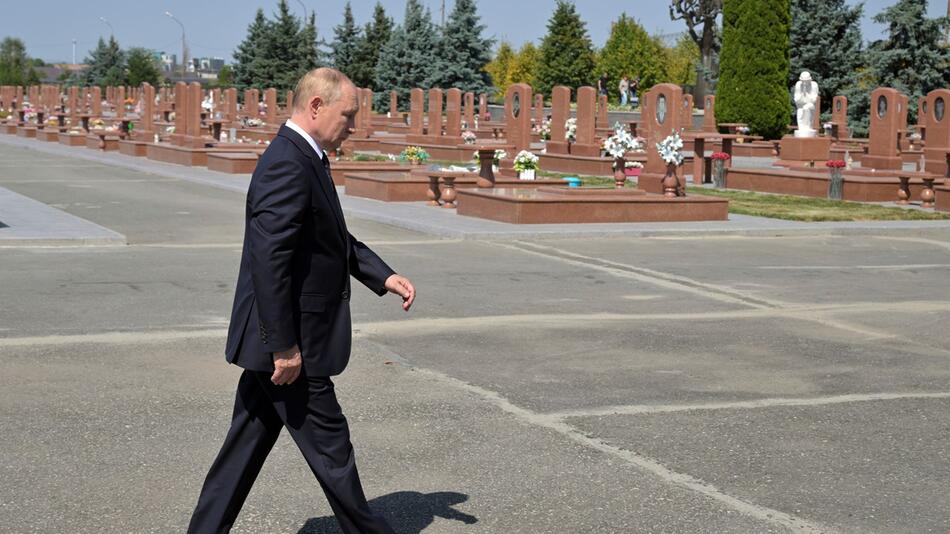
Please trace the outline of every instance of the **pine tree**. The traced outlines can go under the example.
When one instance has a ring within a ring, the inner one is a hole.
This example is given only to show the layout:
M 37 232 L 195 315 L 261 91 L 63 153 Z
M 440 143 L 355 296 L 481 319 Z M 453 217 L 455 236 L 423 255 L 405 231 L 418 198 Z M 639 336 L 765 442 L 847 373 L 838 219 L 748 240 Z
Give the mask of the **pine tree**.
M 352 79 L 354 75 L 354 67 L 357 57 L 357 49 L 362 38 L 360 34 L 360 29 L 356 26 L 352 11 L 350 2 L 347 1 L 344 8 L 343 22 L 334 28 L 334 33 L 335 39 L 331 46 L 332 54 L 332 63 L 334 67 L 342 72 Z
M 487 91 L 491 85 L 490 75 L 483 69 L 491 58 L 492 40 L 481 37 L 486 26 L 481 25 L 474 0 L 455 0 L 455 5 L 442 32 L 439 42 L 437 67 L 431 82 L 433 86 L 445 88 L 458 88 L 464 92 L 473 92 L 477 94 Z
M 655 84 L 667 81 L 667 64 L 669 60 L 664 46 L 656 39 L 651 37 L 639 23 L 624 13 L 612 24 L 611 32 L 605 45 L 598 55 L 597 73 L 607 73 L 610 81 L 608 88 L 609 98 L 619 101 L 619 81 L 625 74 L 631 79 L 638 76 L 640 80 L 639 91 L 646 91 Z
M 267 78 L 264 67 L 265 61 L 263 56 L 266 41 L 270 32 L 270 22 L 266 19 L 262 9 L 258 9 L 254 20 L 248 27 L 247 35 L 234 52 L 234 85 L 240 91 L 253 87 L 263 88 L 261 81 Z
M 516 83 L 525 83 L 534 87 L 536 84 L 536 75 L 540 59 L 540 53 L 537 47 L 532 42 L 526 42 L 512 59 L 507 72 L 506 87 Z
M 574 4 L 564 0 L 557 0 L 556 8 L 547 26 L 548 33 L 544 38 L 540 49 L 541 57 L 537 78 L 536 90 L 549 95 L 554 86 L 563 85 L 573 88 L 595 84 L 595 57 L 592 44 L 583 21 L 577 13 Z
M 354 83 L 361 87 L 367 87 L 377 91 L 375 80 L 375 68 L 379 58 L 380 50 L 389 40 L 393 29 L 393 20 L 386 15 L 385 10 L 381 4 L 376 2 L 372 21 L 366 24 L 362 32 L 356 48 L 350 76 Z M 388 95 L 385 100 L 388 105 Z M 386 90 L 386 88 L 379 88 L 379 90 Z
M 266 88 L 273 87 L 282 92 L 293 88 L 298 80 L 315 62 L 312 57 L 307 57 L 309 50 L 314 49 L 315 43 L 310 41 L 306 27 L 302 28 L 299 19 L 291 13 L 286 0 L 280 0 L 271 28 L 271 33 L 266 37 L 265 52 L 266 68 L 267 77 L 259 88 Z
M 130 48 L 128 53 L 126 79 L 125 84 L 136 87 L 146 82 L 154 86 L 158 86 L 161 80 L 161 71 L 152 53 L 143 48 Z
M 666 53 L 669 59 L 667 66 L 667 82 L 688 86 L 694 86 L 697 82 L 697 66 L 701 61 L 700 49 L 689 35 L 684 34 L 677 41 L 674 47 L 667 49 Z
M 431 20 L 431 13 L 422 7 L 418 0 L 407 0 L 404 23 L 394 29 L 389 40 L 380 52 L 375 75 L 376 87 L 396 91 L 400 109 L 404 110 L 409 108 L 409 94 L 412 88 L 430 88 L 436 66 L 432 56 L 432 51 L 437 49 L 438 41 L 436 30 Z
M 927 18 L 927 0 L 900 0 L 874 17 L 875 22 L 887 25 L 886 38 L 871 44 L 868 55 L 869 63 L 878 85 L 895 88 L 909 97 L 908 120 L 912 123 L 916 122 L 917 104 L 918 98 L 937 88 L 950 86 L 950 49 L 944 42 L 944 31 L 950 23 L 948 17 Z
M 515 53 L 511 45 L 506 41 L 502 41 L 499 46 L 494 58 L 485 68 L 491 78 L 492 84 L 495 89 L 494 98 L 500 98 L 504 96 L 507 90 L 508 84 L 510 66 L 514 59 Z
M 791 119 L 791 99 L 788 91 L 790 6 L 788 0 L 730 0 L 725 2 L 723 14 L 723 39 L 716 107 L 717 119 L 721 122 L 740 122 L 748 124 L 753 133 L 775 140 L 783 136 Z
M 85 85 L 114 86 L 125 84 L 125 56 L 114 37 L 110 37 L 108 43 L 100 37 L 96 49 L 84 60 L 88 67 L 85 73 Z
M 787 86 L 792 89 L 802 71 L 808 71 L 818 84 L 823 109 L 830 110 L 834 96 L 841 94 L 846 87 L 853 85 L 854 74 L 862 65 L 862 39 L 860 25 L 864 5 L 848 6 L 844 0 L 792 0 L 791 4 L 790 57 L 790 69 Z

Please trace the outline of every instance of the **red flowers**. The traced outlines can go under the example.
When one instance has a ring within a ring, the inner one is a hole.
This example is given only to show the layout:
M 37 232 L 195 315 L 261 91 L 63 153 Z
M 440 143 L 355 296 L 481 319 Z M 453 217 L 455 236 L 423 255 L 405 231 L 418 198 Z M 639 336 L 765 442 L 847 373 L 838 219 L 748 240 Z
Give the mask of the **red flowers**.
M 731 159 L 730 155 L 724 152 L 714 152 L 710 157 L 714 160 L 723 160 L 723 161 Z
M 842 160 L 828 160 L 825 165 L 830 168 L 834 169 L 838 169 L 846 167 L 846 162 Z

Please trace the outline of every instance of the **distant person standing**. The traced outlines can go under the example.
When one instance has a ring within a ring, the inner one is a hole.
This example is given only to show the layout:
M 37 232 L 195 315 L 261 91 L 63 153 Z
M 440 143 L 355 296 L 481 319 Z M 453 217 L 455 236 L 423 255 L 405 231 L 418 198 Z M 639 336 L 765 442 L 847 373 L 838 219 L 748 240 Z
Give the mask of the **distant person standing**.
M 630 87 L 630 82 L 627 75 L 623 75 L 618 85 L 620 95 L 621 103 L 620 101 L 621 106 L 626 106 L 628 102 L 629 93 Z
M 609 79 L 606 72 L 601 75 L 598 81 L 598 93 L 601 95 L 608 95 L 608 87 Z
M 639 104 L 638 94 L 639 86 L 639 77 L 634 77 L 629 86 L 630 100 L 630 106 L 636 108 Z

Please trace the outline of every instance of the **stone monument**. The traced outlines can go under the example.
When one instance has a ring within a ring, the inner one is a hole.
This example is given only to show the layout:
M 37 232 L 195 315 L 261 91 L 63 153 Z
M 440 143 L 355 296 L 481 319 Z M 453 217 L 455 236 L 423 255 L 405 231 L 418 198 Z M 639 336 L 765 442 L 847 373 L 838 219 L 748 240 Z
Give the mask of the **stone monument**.
M 896 89 L 880 87 L 871 92 L 871 112 L 869 134 L 868 151 L 861 161 L 862 167 L 884 170 L 901 170 L 903 165 L 898 145 L 900 131 L 906 129 L 907 114 L 906 98 Z
M 947 164 L 946 155 L 950 148 L 950 117 L 946 117 L 947 107 L 950 102 L 950 89 L 936 89 L 927 94 L 923 107 L 926 114 L 926 144 L 924 149 L 925 165 L 926 172 L 945 175 L 947 171 Z
M 514 154 L 509 154 L 509 158 L 514 158 L 520 150 L 530 150 L 531 134 L 531 113 L 532 89 L 529 84 L 519 83 L 510 85 L 507 91 L 505 101 L 505 117 L 507 141 L 514 146 Z
M 817 137 L 817 132 L 814 128 L 815 115 L 819 112 L 816 107 L 818 102 L 819 93 L 817 83 L 813 81 L 808 71 L 803 71 L 800 76 L 799 80 L 795 85 L 793 98 L 796 106 L 797 128 L 795 132 L 795 137 L 806 138 Z
M 552 154 L 569 154 L 569 145 L 566 139 L 565 123 L 570 114 L 571 92 L 570 88 L 563 86 L 557 86 L 552 89 L 552 113 L 550 139 L 546 144 L 546 152 Z

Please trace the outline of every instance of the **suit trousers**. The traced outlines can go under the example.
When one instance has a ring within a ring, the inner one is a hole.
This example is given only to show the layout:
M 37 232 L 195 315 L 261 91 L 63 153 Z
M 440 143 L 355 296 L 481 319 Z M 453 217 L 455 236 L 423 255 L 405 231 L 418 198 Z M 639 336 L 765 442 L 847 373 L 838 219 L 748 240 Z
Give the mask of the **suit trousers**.
M 287 428 L 321 486 L 344 533 L 393 533 L 385 520 L 370 509 L 361 486 L 346 420 L 335 396 L 334 386 L 329 377 L 308 377 L 302 374 L 292 385 L 274 385 L 270 380 L 271 373 L 245 370 L 239 381 L 231 426 L 224 443 L 206 478 L 188 529 L 189 533 L 222 533 L 230 530 L 266 458 L 283 428 Z

